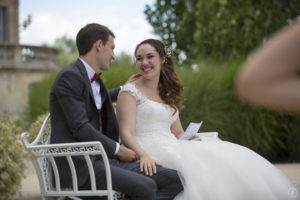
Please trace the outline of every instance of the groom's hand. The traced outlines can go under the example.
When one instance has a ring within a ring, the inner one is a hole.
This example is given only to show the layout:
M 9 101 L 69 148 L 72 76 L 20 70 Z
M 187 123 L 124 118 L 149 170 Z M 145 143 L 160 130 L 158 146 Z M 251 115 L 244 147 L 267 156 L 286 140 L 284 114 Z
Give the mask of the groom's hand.
M 125 84 L 133 82 L 142 77 L 141 76 L 140 74 L 135 74 L 133 75 L 127 80 Z
M 137 159 L 137 154 L 132 150 L 128 148 L 123 145 L 120 145 L 120 148 L 118 153 L 117 154 L 118 157 L 121 161 L 126 162 L 135 162 Z

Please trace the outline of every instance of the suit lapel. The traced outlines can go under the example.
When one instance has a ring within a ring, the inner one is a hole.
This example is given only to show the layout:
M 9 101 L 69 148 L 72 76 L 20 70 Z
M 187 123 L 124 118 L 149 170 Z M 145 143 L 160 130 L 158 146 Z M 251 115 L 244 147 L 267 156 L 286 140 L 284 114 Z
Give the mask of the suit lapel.
M 96 106 L 95 100 L 94 97 L 91 86 L 90 81 L 87 74 L 86 70 L 83 64 L 80 60 L 81 59 L 77 59 L 76 63 L 75 61 L 75 66 L 77 66 L 82 75 L 84 83 L 85 83 L 87 88 L 88 88 L 89 93 L 91 96 L 95 106 Z
M 100 80 L 99 78 L 100 88 L 101 102 L 102 106 L 105 101 L 107 97 L 107 91 L 101 78 Z

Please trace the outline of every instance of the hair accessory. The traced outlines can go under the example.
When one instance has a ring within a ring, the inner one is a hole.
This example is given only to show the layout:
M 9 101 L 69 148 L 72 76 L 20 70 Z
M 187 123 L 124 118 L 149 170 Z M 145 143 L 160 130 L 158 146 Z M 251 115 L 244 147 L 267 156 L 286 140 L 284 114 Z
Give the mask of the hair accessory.
M 165 58 L 166 58 L 164 63 L 167 64 L 168 64 L 169 61 L 167 61 L 171 58 L 172 52 L 173 51 L 169 48 L 165 46 L 164 50 L 165 52 Z
M 164 49 L 166 54 L 166 58 L 170 58 L 172 54 L 172 50 L 170 48 L 166 47 Z

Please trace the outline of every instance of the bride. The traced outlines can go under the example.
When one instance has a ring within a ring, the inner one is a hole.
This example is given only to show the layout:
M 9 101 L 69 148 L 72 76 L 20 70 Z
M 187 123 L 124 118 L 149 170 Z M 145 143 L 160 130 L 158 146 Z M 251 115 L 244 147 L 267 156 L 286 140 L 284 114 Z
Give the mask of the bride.
M 175 200 L 224 200 L 267 200 L 276 199 L 281 200 L 296 199 L 300 196 L 291 195 L 291 190 L 295 190 L 284 175 L 268 161 L 248 148 L 215 138 L 208 139 L 202 138 L 193 138 L 197 140 L 178 140 L 184 133 L 179 117 L 179 111 L 182 107 L 183 99 L 183 88 L 175 72 L 174 65 L 175 58 L 171 52 L 166 50 L 163 43 L 157 40 L 151 39 L 141 42 L 135 49 L 136 64 L 141 78 L 125 85 L 120 91 L 117 104 L 117 115 L 120 127 L 120 132 L 123 143 L 136 152 L 139 158 L 141 172 L 151 176 L 156 172 L 157 167 L 163 166 L 177 170 L 184 187 L 184 191 L 176 196 Z

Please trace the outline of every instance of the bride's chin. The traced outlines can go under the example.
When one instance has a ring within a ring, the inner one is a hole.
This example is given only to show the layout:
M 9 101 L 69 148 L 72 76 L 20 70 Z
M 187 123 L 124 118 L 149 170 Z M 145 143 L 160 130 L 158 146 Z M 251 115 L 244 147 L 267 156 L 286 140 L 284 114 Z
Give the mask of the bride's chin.
M 146 80 L 150 80 L 152 78 L 148 76 L 144 76 L 142 77 Z
M 149 73 L 142 72 L 141 74 L 143 78 L 144 77 L 146 79 L 148 79 L 152 77 L 153 76 Z

